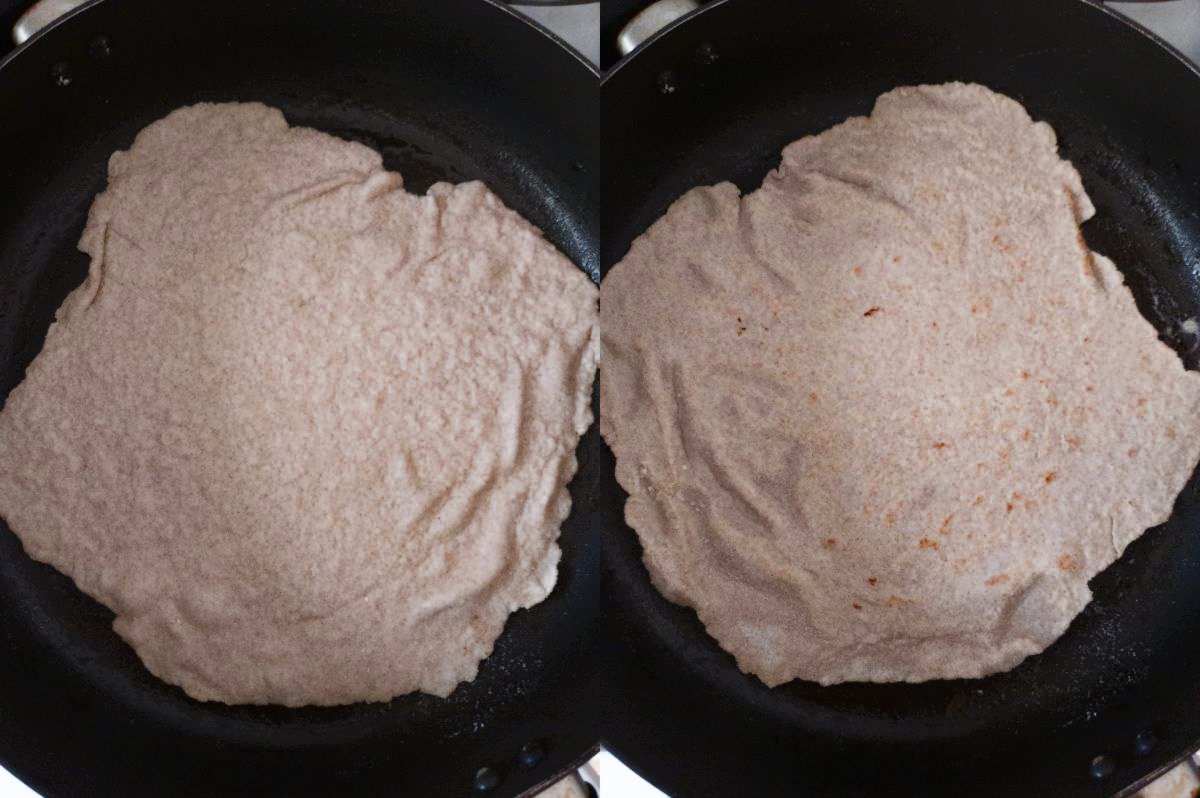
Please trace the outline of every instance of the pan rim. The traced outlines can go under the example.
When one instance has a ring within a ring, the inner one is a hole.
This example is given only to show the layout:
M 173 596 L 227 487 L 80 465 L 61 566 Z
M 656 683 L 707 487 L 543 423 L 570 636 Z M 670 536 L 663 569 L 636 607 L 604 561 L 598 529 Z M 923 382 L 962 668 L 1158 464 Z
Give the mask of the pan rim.
M 475 0 L 481 4 L 492 8 L 528 26 L 569 54 L 574 61 L 584 68 L 595 78 L 599 80 L 602 76 L 599 68 L 563 39 L 535 20 L 526 16 L 510 6 L 505 0 Z M 88 12 L 92 8 L 109 1 L 107 0 L 87 0 L 83 4 L 61 15 L 39 30 L 25 42 L 15 48 L 0 59 L 0 76 L 5 67 L 19 58 L 21 54 L 32 48 L 37 42 L 59 27 L 75 17 Z
M 1136 780 L 1120 790 L 1115 794 L 1114 798 L 1133 798 L 1145 787 L 1149 785 L 1193 756 L 1195 751 L 1189 750 L 1176 758 L 1172 758 L 1169 762 L 1158 769 L 1153 770 L 1140 779 Z M 1196 740 L 1195 744 L 1200 747 L 1200 740 Z
M 740 0 L 714 0 L 676 19 L 654 33 L 631 52 L 619 60 L 601 74 L 600 83 L 602 88 L 606 85 L 639 56 L 650 49 L 654 43 L 668 36 L 675 30 L 684 26 L 691 20 L 716 9 Z M 1152 41 L 1192 73 L 1195 77 L 1200 78 L 1200 65 L 1192 61 L 1177 48 L 1150 29 L 1133 19 L 1109 7 L 1101 0 L 1073 0 L 1083 5 L 1090 7 L 1131 28 Z M 103 0 L 90 0 L 96 2 Z

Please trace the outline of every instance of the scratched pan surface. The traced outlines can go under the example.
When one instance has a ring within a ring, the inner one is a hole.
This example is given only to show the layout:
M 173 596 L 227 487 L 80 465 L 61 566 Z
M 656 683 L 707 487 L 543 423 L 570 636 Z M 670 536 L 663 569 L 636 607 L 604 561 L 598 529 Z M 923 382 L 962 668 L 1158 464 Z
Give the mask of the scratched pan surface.
M 620 260 L 631 241 L 689 187 L 730 179 L 748 192 L 777 164 L 783 144 L 870 109 L 875 96 L 897 85 L 975 80 L 1017 98 L 1059 133 L 1062 153 L 1076 163 L 1099 212 L 1083 229 L 1090 244 L 1120 265 L 1143 312 L 1191 369 L 1197 366 L 1197 341 L 1179 326 L 1200 309 L 1200 74 L 1158 43 L 1100 8 L 1078 0 L 1015 0 L 998 4 L 935 0 L 799 3 L 728 0 L 711 4 L 648 44 L 605 76 L 605 157 L 602 268 Z M 747 795 L 1104 796 L 1126 790 L 1200 745 L 1200 499 L 1193 476 L 1169 521 L 1133 543 L 1120 561 L 1091 582 L 1095 599 L 1056 645 L 1010 672 L 981 680 L 899 685 L 850 684 L 826 688 L 799 681 L 771 690 L 741 672 L 704 632 L 693 612 L 668 603 L 649 584 L 634 533 L 614 518 L 622 532 L 606 537 L 610 632 L 630 651 L 622 677 L 627 693 L 655 698 L 653 714 L 634 701 L 603 718 L 601 735 L 614 752 L 673 796 Z
M 138 129 L 182 105 L 204 100 L 258 100 L 280 107 L 292 121 L 375 146 L 412 191 L 423 192 L 433 181 L 481 178 L 591 275 L 597 270 L 595 72 L 556 41 L 498 4 L 476 0 L 363 0 L 334 4 L 316 0 L 271 0 L 249 3 L 206 0 L 106 0 L 57 25 L 0 66 L 0 402 L 38 351 L 56 306 L 85 275 L 86 260 L 75 248 L 91 199 L 103 186 L 108 154 L 129 145 Z M 587 688 L 601 662 L 593 656 L 599 582 L 590 505 L 598 443 L 593 432 L 581 444 L 574 513 L 564 526 L 559 584 L 544 604 L 514 615 L 477 679 L 444 700 L 416 694 L 382 704 L 295 710 L 203 704 L 152 678 L 110 628 L 112 614 L 80 593 L 67 578 L 28 559 L 7 527 L 0 523 L 0 762 L 45 795 L 312 794 L 469 795 L 476 768 L 492 764 L 503 777 L 497 794 L 513 794 L 551 777 L 585 754 L 595 741 L 588 705 L 566 695 Z M 546 754 L 533 768 L 515 764 L 521 747 L 538 739 Z

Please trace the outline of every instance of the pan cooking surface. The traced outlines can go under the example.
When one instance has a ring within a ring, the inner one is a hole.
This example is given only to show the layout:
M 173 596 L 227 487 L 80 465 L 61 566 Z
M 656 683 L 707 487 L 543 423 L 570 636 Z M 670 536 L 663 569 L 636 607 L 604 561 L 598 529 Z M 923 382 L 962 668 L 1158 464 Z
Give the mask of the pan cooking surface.
M 1163 610 L 1170 602 L 1157 584 L 1162 550 L 1188 537 L 1180 516 L 1192 517 L 1194 530 L 1199 510 L 1193 484 L 1184 490 L 1173 522 L 1139 540 L 1119 562 L 1099 577 L 1093 587 L 1096 598 L 1050 656 L 1032 657 L 1013 673 L 985 679 L 904 686 L 849 684 L 826 687 L 798 681 L 776 690 L 753 689 L 745 693 L 757 709 L 787 722 L 809 723 L 833 720 L 828 711 L 851 712 L 869 734 L 911 739 L 909 723 L 921 715 L 939 722 L 927 731 L 935 736 L 957 735 L 1007 720 L 1026 719 L 1031 708 L 1046 712 L 1045 722 L 1071 723 L 1078 702 L 1100 700 L 1149 671 L 1149 661 L 1170 642 L 1170 628 Z M 1184 330 L 1183 322 L 1200 314 L 1200 285 L 1188 262 L 1200 255 L 1196 219 L 1181 207 L 1173 207 L 1163 181 L 1139 166 L 1136 157 L 1072 108 L 1059 108 L 1047 115 L 1059 134 L 1061 152 L 1076 164 L 1097 207 L 1097 216 L 1082 227 L 1092 248 L 1115 259 L 1132 288 L 1140 309 L 1189 368 L 1196 369 L 1200 353 L 1197 336 Z M 850 116 L 870 113 L 875 93 L 804 96 L 802 123 L 795 125 L 796 108 L 786 101 L 792 90 L 775 87 L 785 94 L 753 99 L 755 110 L 732 115 L 736 121 L 704 136 L 703 142 L 681 157 L 676 167 L 660 178 L 672 188 L 655 190 L 647 201 L 646 215 L 661 214 L 675 197 L 675 185 L 698 185 L 724 178 L 708 175 L 694 182 L 693 177 L 732 165 L 731 176 L 745 194 L 757 188 L 768 170 L 777 167 L 782 143 L 822 130 Z M 699 668 L 718 690 L 738 692 L 756 681 L 739 675 L 731 657 L 722 656 L 726 669 Z M 1113 629 L 1114 619 L 1104 620 L 1115 599 L 1129 598 L 1128 628 Z M 1093 684 L 1086 678 L 1101 657 L 1116 670 L 1101 684 Z M 707 639 L 690 611 L 685 625 Z M 679 617 L 661 627 L 669 636 Z M 684 659 L 681 666 L 694 669 L 697 663 Z M 1176 550 L 1168 560 L 1186 555 Z M 771 140 L 759 141 L 768 130 Z M 1146 599 L 1158 593 L 1160 601 Z

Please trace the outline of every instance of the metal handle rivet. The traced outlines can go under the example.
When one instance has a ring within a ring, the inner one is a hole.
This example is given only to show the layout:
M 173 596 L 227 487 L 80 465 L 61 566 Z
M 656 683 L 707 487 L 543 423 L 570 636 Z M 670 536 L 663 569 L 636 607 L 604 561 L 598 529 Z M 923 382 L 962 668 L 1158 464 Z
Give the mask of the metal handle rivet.
M 1098 779 L 1104 779 L 1111 775 L 1115 769 L 1115 765 L 1111 757 L 1104 755 L 1098 755 L 1090 763 L 1089 771 L 1093 778 Z
M 495 789 L 500 783 L 500 775 L 496 770 L 490 767 L 485 766 L 478 769 L 474 775 L 473 784 L 475 790 L 479 792 L 489 792 Z
M 544 748 L 540 742 L 536 741 L 531 741 L 522 747 L 519 753 L 518 760 L 523 767 L 532 768 L 539 764 L 544 758 L 545 752 Z

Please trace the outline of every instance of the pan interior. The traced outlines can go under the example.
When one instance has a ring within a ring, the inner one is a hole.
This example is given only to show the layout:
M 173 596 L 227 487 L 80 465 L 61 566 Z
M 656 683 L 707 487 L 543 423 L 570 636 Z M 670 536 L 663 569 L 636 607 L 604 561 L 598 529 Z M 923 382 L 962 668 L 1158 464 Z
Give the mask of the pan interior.
M 595 75 L 567 51 L 501 7 L 470 0 L 439 4 L 356 1 L 331 12 L 323 2 L 221 3 L 126 0 L 96 4 L 18 52 L 0 69 L 0 107 L 8 109 L 0 134 L 5 159 L 0 204 L 0 402 L 16 384 L 40 348 L 56 308 L 86 274 L 87 258 L 75 248 L 92 198 L 104 187 L 107 156 L 130 145 L 138 130 L 177 107 L 203 101 L 260 101 L 280 108 L 290 122 L 358 141 L 382 152 L 386 168 L 402 173 L 407 190 L 422 194 L 433 182 L 481 179 L 594 279 L 598 277 L 594 188 L 597 152 L 588 100 L 597 92 Z M 308 747 L 334 753 L 313 758 L 321 779 L 355 783 L 400 751 L 440 745 L 463 758 L 449 764 L 446 751 L 428 754 L 430 777 L 443 781 L 457 772 L 466 786 L 480 761 L 514 755 L 524 739 L 557 735 L 585 723 L 570 721 L 569 702 L 555 698 L 578 678 L 587 681 L 599 584 L 589 514 L 598 437 L 591 431 L 579 445 L 580 470 L 571 487 L 575 507 L 563 530 L 559 583 L 545 603 L 514 615 L 476 680 L 444 700 L 416 693 L 387 703 L 329 708 L 232 707 L 195 701 L 150 676 L 110 627 L 113 614 L 75 589 L 69 578 L 24 556 L 17 538 L 0 521 L 0 628 L 19 658 L 6 657 L 4 706 L 31 741 L 51 733 L 60 703 L 89 727 L 81 737 L 123 734 L 120 724 L 133 724 L 148 733 L 189 736 L 173 742 L 172 755 L 206 749 L 205 739 L 230 746 Z M 81 757 L 101 754 L 72 741 L 57 752 L 17 752 L 11 765 L 43 790 L 89 768 Z M 554 748 L 546 766 L 556 767 L 590 747 L 594 739 L 580 731 Z M 48 761 L 60 755 L 73 764 L 52 777 Z M 550 714 L 529 710 L 533 695 L 549 696 L 535 704 L 554 708 Z M 108 765 L 94 762 L 91 777 L 103 782 Z M 135 741 L 128 758 L 151 755 Z M 302 784 L 306 766 L 299 762 L 294 778 Z M 372 746 L 389 754 L 372 760 Z M 130 763 L 114 762 L 113 774 Z
M 1061 153 L 1077 165 L 1098 212 L 1083 228 L 1090 247 L 1111 257 L 1123 271 L 1140 309 L 1192 370 L 1200 363 L 1200 341 L 1180 324 L 1200 314 L 1200 155 L 1187 143 L 1200 135 L 1200 119 L 1190 112 L 1200 96 L 1200 77 L 1149 39 L 1088 3 L 856 3 L 771 9 L 769 26 L 742 1 L 717 4 L 667 34 L 608 76 L 604 85 L 606 162 L 622 165 L 606 172 L 602 267 L 619 262 L 631 241 L 691 187 L 729 180 L 751 192 L 778 163 L 783 145 L 870 110 L 876 96 L 899 85 L 973 80 L 1014 97 L 1058 132 Z M 650 585 L 632 529 L 607 541 L 618 613 L 638 653 L 630 662 L 628 680 L 678 710 L 679 734 L 661 746 L 709 744 L 732 759 L 738 754 L 770 760 L 774 778 L 794 767 L 798 784 L 835 786 L 845 794 L 874 776 L 853 751 L 911 772 L 960 757 L 940 778 L 993 762 L 1001 750 L 1056 745 L 1087 795 L 1086 764 L 1098 753 L 1130 750 L 1134 735 L 1148 727 L 1178 756 L 1200 736 L 1200 727 L 1171 706 L 1181 700 L 1198 700 L 1200 594 L 1193 588 L 1200 573 L 1200 504 L 1194 475 L 1166 525 L 1151 530 L 1091 583 L 1095 598 L 1060 641 L 1010 672 L 983 679 L 904 684 L 846 684 L 829 687 L 798 681 L 770 690 L 747 675 L 706 635 L 694 612 L 668 603 Z M 632 721 L 606 731 L 616 750 L 655 777 L 653 759 L 639 756 L 649 724 Z M 1055 784 L 1045 755 L 1031 759 L 1030 770 L 995 780 L 997 793 L 1018 783 Z M 704 790 L 698 777 L 659 770 L 663 788 Z M 1157 762 L 1121 759 L 1117 779 L 1137 779 Z M 781 768 L 766 751 L 775 751 L 791 763 Z M 836 758 L 806 759 L 805 750 Z M 1069 744 L 1049 742 L 1061 733 Z

